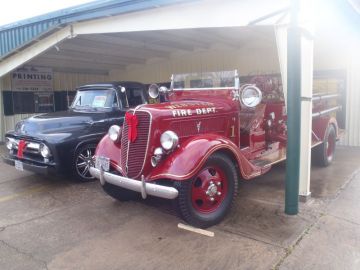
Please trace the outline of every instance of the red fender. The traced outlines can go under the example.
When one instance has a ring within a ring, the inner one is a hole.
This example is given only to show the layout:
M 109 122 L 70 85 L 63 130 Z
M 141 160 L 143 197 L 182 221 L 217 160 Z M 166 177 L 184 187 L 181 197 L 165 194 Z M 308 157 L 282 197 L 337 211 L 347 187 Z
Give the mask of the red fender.
M 320 117 L 318 118 L 313 119 L 312 127 L 314 132 L 318 138 L 322 141 L 324 141 L 327 128 L 330 124 L 334 125 L 337 139 L 339 135 L 338 129 L 339 130 L 336 118 L 334 117 Z
M 121 147 L 120 143 L 115 143 L 111 140 L 107 134 L 100 140 L 100 141 L 97 146 L 95 153 L 96 156 L 104 156 L 110 158 L 110 161 L 111 165 L 124 175 L 122 168 L 119 165 L 121 161 L 120 162 L 121 154 L 120 156 L 121 151 Z
M 160 179 L 183 180 L 191 179 L 202 167 L 210 155 L 217 151 L 225 151 L 237 162 L 240 169 L 241 175 L 244 179 L 250 179 L 263 173 L 259 167 L 255 166 L 247 160 L 234 143 L 221 135 L 213 134 L 206 134 L 192 137 L 180 143 L 180 147 L 168 155 L 163 157 L 163 158 L 159 163 L 157 167 L 153 168 L 145 178 L 149 181 Z

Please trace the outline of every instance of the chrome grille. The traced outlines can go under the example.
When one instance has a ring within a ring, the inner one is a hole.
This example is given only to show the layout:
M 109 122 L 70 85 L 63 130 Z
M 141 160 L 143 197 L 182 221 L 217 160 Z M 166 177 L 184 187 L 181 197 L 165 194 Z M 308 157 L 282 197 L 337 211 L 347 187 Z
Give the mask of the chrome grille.
M 137 178 L 141 173 L 145 162 L 148 144 L 149 139 L 150 125 L 151 118 L 150 113 L 143 111 L 136 111 L 136 115 L 138 118 L 137 135 L 137 139 L 133 142 L 128 142 L 128 127 L 126 121 L 124 121 L 123 129 L 123 133 L 121 141 L 121 165 L 125 172 L 127 172 L 127 176 Z

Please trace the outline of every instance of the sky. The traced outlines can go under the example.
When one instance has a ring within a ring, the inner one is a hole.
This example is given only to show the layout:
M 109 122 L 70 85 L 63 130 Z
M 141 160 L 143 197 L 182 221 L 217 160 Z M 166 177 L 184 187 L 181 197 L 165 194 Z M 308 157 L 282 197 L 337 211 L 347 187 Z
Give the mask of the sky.
M 40 15 L 50 12 L 69 7 L 93 1 L 94 0 L 30 0 L 12 0 L 10 1 L 1 1 L 0 18 L 0 26 L 10 23 Z

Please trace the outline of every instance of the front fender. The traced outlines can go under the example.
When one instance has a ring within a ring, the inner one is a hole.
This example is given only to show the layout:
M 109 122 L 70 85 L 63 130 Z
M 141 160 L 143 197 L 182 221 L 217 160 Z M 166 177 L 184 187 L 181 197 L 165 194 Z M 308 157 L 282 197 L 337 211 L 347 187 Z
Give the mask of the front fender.
M 97 146 L 95 153 L 96 156 L 103 156 L 109 158 L 111 166 L 118 170 L 118 171 L 124 175 L 122 168 L 120 167 L 121 161 L 121 144 L 119 143 L 115 143 L 111 140 L 107 134 L 100 140 L 100 141 Z
M 238 164 L 241 174 L 244 179 L 249 179 L 261 174 L 261 169 L 251 164 L 240 151 L 240 149 L 232 142 L 223 136 L 214 134 L 209 134 L 205 135 L 201 135 L 192 137 L 181 143 L 180 147 L 162 159 L 157 167 L 153 168 L 151 172 L 145 178 L 150 181 L 161 179 L 182 180 L 191 179 L 202 167 L 210 155 L 218 151 L 224 151 L 234 160 L 234 164 Z

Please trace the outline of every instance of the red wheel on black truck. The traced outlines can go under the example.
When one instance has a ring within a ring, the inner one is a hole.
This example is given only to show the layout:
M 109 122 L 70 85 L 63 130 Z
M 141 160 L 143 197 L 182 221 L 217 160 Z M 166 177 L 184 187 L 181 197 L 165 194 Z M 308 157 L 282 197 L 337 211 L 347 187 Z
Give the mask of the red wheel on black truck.
M 175 182 L 175 186 L 180 193 L 175 201 L 175 206 L 179 214 L 185 221 L 194 226 L 204 228 L 217 224 L 223 219 L 231 207 L 233 200 L 237 194 L 238 184 L 238 177 L 236 169 L 231 159 L 225 155 L 220 153 L 216 153 L 210 156 L 200 171 L 190 180 L 180 181 Z
M 314 155 L 314 161 L 321 166 L 325 167 L 329 166 L 332 162 L 334 157 L 336 145 L 336 134 L 335 127 L 331 124 L 330 124 L 327 129 L 325 135 L 324 142 L 320 145 L 315 148 L 313 153 Z

